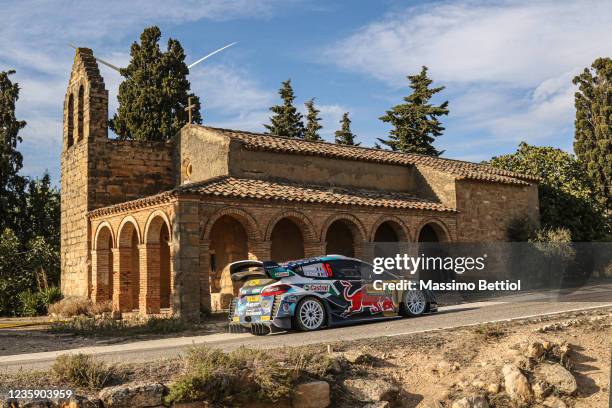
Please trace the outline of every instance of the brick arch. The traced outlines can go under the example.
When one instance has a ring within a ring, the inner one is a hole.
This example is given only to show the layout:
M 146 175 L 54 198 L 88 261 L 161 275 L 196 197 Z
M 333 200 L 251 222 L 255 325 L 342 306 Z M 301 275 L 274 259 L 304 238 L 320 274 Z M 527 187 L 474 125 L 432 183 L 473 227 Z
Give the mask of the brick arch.
M 335 214 L 327 218 L 327 219 L 323 225 L 321 233 L 321 242 L 326 242 L 326 238 L 327 232 L 330 226 L 336 221 L 345 221 L 347 225 L 353 234 L 356 242 L 365 242 L 367 237 L 366 229 L 358 218 L 351 214 L 347 213 L 342 213 L 338 214 Z
M 262 241 L 262 235 L 258 223 L 252 215 L 246 211 L 235 207 L 228 207 L 218 211 L 210 217 L 205 226 L 202 235 L 202 239 L 207 241 L 210 240 L 210 233 L 216 221 L 226 215 L 236 219 L 244 228 L 247 234 L 248 239 L 252 241 Z
M 131 241 L 129 242 L 126 241 L 126 237 L 123 236 L 123 229 L 129 224 L 133 227 L 136 232 L 138 239 L 138 243 L 141 245 L 142 241 L 139 224 L 133 216 L 125 216 L 119 226 L 117 234 L 116 247 L 131 247 Z M 131 240 L 131 236 L 129 239 Z
M 446 224 L 440 219 L 435 217 L 433 217 L 422 220 L 416 230 L 415 235 L 415 242 L 418 242 L 420 234 L 423 228 L 427 225 L 433 225 L 434 229 L 439 236 L 441 242 L 448 242 L 453 240 L 451 235 L 450 230 Z
M 385 222 L 390 224 L 395 231 L 398 236 L 399 241 L 409 241 L 409 242 L 413 240 L 409 229 L 406 225 L 402 220 L 395 216 L 389 215 L 384 215 L 379 217 L 373 225 L 370 232 L 369 239 L 370 242 L 374 242 L 375 236 L 378 229 Z
M 171 224 L 168 217 L 163 210 L 157 210 L 150 214 L 146 222 L 144 232 L 144 243 L 159 243 L 159 235 L 162 225 L 165 224 L 168 230 L 169 234 L 169 240 L 173 239 L 172 238 L 172 233 Z
M 280 220 L 286 218 L 296 223 L 296 224 L 302 233 L 305 242 L 313 242 L 317 241 L 316 230 L 311 220 L 303 213 L 296 211 L 281 211 L 270 220 L 267 227 L 265 235 L 265 240 L 270 242 L 273 229 Z
M 94 250 L 99 249 L 111 249 L 109 248 L 98 248 L 98 241 L 100 237 L 100 234 L 104 232 L 103 229 L 108 229 L 111 241 L 111 248 L 117 247 L 116 246 L 116 241 L 112 227 L 109 222 L 105 221 L 98 225 L 98 226 L 94 235 L 93 244 L 93 248 Z

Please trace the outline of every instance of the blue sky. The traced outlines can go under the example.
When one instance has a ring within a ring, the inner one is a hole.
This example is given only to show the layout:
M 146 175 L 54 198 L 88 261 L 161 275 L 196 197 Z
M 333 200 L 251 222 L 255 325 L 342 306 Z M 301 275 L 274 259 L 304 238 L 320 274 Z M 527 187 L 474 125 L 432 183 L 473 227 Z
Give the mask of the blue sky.
M 129 60 L 129 47 L 146 25 L 159 25 L 165 38 L 178 38 L 188 53 L 188 63 L 230 42 L 238 40 L 238 44 L 194 68 L 189 77 L 193 89 L 204 101 L 204 124 L 261 132 L 269 116 L 268 107 L 278 102 L 279 82 L 291 77 L 299 106 L 313 96 L 323 115 L 323 136 L 331 142 L 343 111 L 350 112 L 354 131 L 363 145 L 370 146 L 390 129 L 377 118 L 408 93 L 406 77 L 427 64 L 435 84 L 447 86 L 439 100 L 450 100 L 450 115 L 442 119 L 447 131 L 435 144 L 447 157 L 477 161 L 513 151 L 521 140 L 538 145 L 552 145 L 571 151 L 574 118 L 572 77 L 599 56 L 612 55 L 612 2 L 606 1 L 404 1 L 396 0 L 326 1 L 302 0 L 108 1 L 21 1 L 3 2 L 0 13 L 0 70 L 15 69 L 22 91 L 17 114 L 28 122 L 20 149 L 24 155 L 24 174 L 37 176 L 47 169 L 58 182 L 61 145 L 62 106 L 73 55 L 67 41 L 93 48 L 95 55 L 124 67 Z M 110 114 L 116 110 L 116 93 L 121 77 L 114 71 L 101 67 L 110 96 Z

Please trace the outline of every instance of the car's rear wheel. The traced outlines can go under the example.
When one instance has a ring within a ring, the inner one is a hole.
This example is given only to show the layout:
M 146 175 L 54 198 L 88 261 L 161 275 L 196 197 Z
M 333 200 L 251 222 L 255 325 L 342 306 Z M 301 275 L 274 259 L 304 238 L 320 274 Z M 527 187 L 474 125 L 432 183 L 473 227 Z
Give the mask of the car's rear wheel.
M 427 305 L 427 301 L 424 292 L 419 290 L 406 290 L 403 296 L 403 300 L 400 311 L 402 316 L 408 316 L 412 317 L 421 315 L 426 311 Z
M 326 311 L 324 305 L 319 299 L 312 297 L 308 297 L 301 300 L 298 304 L 295 311 L 294 320 L 296 328 L 302 331 L 310 331 L 317 330 L 324 326 L 326 319 Z

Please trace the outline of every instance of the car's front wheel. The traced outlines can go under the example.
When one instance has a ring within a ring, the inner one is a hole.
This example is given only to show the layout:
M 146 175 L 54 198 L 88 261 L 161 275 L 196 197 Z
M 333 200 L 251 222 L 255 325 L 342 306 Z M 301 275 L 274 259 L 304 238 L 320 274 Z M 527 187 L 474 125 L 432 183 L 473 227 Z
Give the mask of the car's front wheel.
M 401 304 L 400 314 L 403 316 L 408 316 L 412 317 L 419 316 L 425 312 L 427 307 L 427 301 L 424 292 L 420 290 L 408 290 L 404 292 L 402 306 Z
M 317 330 L 324 326 L 326 318 L 326 312 L 323 303 L 319 299 L 312 297 L 308 297 L 301 300 L 298 304 L 295 311 L 294 319 L 296 327 L 297 328 L 302 331 L 310 331 Z

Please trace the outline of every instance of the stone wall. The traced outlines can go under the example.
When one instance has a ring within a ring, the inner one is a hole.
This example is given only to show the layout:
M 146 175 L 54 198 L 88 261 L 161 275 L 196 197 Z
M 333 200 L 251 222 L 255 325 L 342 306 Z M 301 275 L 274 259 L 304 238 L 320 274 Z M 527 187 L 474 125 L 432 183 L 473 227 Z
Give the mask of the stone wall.
M 457 218 L 458 241 L 477 241 L 481 242 L 494 241 L 506 241 L 507 226 L 514 218 L 528 216 L 537 223 L 539 219 L 538 192 L 537 185 L 522 186 L 477 182 L 461 180 L 457 182 L 456 192 L 458 213 Z

